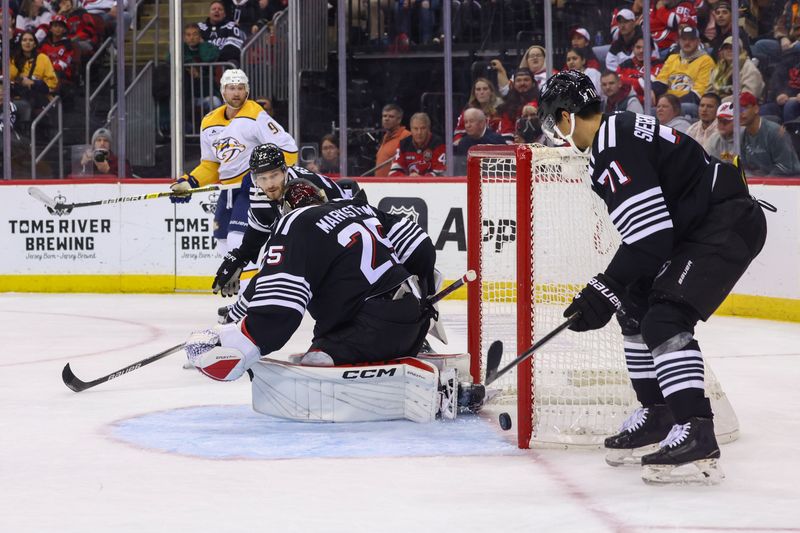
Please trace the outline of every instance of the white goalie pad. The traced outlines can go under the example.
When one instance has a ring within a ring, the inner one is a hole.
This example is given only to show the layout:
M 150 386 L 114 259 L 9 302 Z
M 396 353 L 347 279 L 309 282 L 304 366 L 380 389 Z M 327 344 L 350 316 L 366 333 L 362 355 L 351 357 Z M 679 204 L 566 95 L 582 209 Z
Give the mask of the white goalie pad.
M 435 420 L 439 407 L 439 371 L 435 365 L 413 358 L 403 358 L 388 363 L 363 366 L 315 367 L 305 366 L 267 359 L 263 359 L 251 367 L 252 373 L 253 410 L 263 414 L 291 420 L 315 422 L 357 422 L 405 419 L 422 423 Z

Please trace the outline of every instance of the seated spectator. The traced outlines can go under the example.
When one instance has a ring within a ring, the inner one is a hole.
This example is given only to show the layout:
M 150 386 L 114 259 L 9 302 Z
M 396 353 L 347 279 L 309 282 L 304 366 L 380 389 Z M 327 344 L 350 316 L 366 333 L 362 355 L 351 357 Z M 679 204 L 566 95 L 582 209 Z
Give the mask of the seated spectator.
M 540 120 L 537 113 L 537 107 L 533 105 L 525 105 L 522 110 L 522 114 L 516 122 L 514 137 L 514 144 L 521 144 L 523 143 L 528 144 L 534 143 L 545 144 L 548 140 L 542 129 Z
M 34 33 L 30 31 L 24 31 L 20 38 L 20 44 L 12 54 L 9 69 L 11 84 L 11 94 L 17 106 L 17 117 L 20 122 L 27 123 L 44 107 L 48 104 L 52 97 L 57 93 L 59 85 L 58 79 L 49 58 L 44 54 L 38 53 L 38 43 Z
M 256 25 L 251 29 L 251 33 L 256 33 L 264 26 L 272 22 L 275 15 L 286 8 L 288 4 L 288 0 L 250 0 L 255 2 L 257 6 L 257 16 Z M 350 4 L 348 1 L 348 11 L 350 8 Z
M 513 84 L 503 102 L 498 108 L 503 123 L 515 124 L 522 114 L 524 106 L 531 105 L 535 108 L 538 107 L 538 98 L 539 92 L 538 87 L 534 85 L 531 73 L 527 68 L 520 68 L 514 75 L 513 80 Z
M 636 18 L 632 10 L 626 9 L 622 9 L 618 11 L 615 19 L 617 24 L 614 40 L 613 40 L 605 59 L 605 65 L 607 70 L 612 71 L 616 71 L 620 64 L 633 56 L 634 50 L 634 46 L 638 40 L 642 38 L 642 28 L 636 24 Z M 655 46 L 652 51 L 652 58 L 658 58 L 658 50 Z
M 714 60 L 703 50 L 699 47 L 700 43 L 697 29 L 690 26 L 686 26 L 681 29 L 679 42 L 680 52 L 669 57 L 657 77 L 653 89 L 657 95 L 665 92 L 677 96 L 684 105 L 684 113 L 696 116 L 698 103 L 701 95 L 707 92 L 710 82 L 711 72 L 715 65 Z
M 80 163 L 82 168 L 81 175 L 109 175 L 118 176 L 119 159 L 111 149 L 112 141 L 112 134 L 107 128 L 99 128 L 93 133 L 91 141 L 91 147 L 86 150 L 83 155 Z M 133 175 L 129 162 L 125 160 L 125 177 L 132 177 Z
M 115 31 L 118 9 L 120 8 L 119 3 L 121 1 L 121 9 L 123 9 L 123 20 L 126 29 L 130 27 L 132 19 L 131 15 L 126 10 L 128 6 L 128 0 L 87 0 L 83 0 L 83 8 L 90 14 L 99 17 L 102 21 L 106 34 L 111 34 Z
M 100 44 L 100 33 L 95 23 L 95 18 L 83 8 L 75 7 L 74 0 L 59 0 L 58 5 L 58 15 L 66 18 L 68 30 L 68 35 L 71 40 L 76 51 L 75 58 L 76 62 L 80 59 L 81 63 L 91 57 Z
M 792 19 L 791 12 L 792 1 L 784 2 L 780 0 L 751 0 L 747 2 L 740 2 L 740 14 L 743 27 L 752 43 L 751 48 L 752 56 L 758 59 L 760 67 L 766 72 L 770 65 L 779 60 L 782 51 L 786 51 L 791 48 L 792 42 L 787 29 L 791 27 L 791 22 L 787 25 L 786 21 Z
M 473 83 L 472 92 L 466 109 L 474 108 L 481 109 L 485 117 L 487 117 L 489 128 L 494 131 L 506 137 L 509 142 L 513 139 L 513 122 L 504 119 L 499 109 L 503 102 L 493 85 L 487 78 L 477 78 Z M 455 143 L 465 135 L 465 111 L 458 116 L 456 127 L 453 138 Z
M 587 28 L 577 27 L 570 30 L 570 40 L 572 48 L 580 48 L 586 50 L 586 67 L 595 69 L 599 71 L 601 70 L 600 64 L 591 47 L 591 38 Z M 565 69 L 569 68 L 566 64 Z
M 240 29 L 246 36 L 251 35 L 257 31 L 258 27 L 257 23 L 260 17 L 260 12 L 258 0 L 225 0 L 225 10 L 229 17 Z
M 374 176 L 388 176 L 390 171 L 391 165 L 401 140 L 412 135 L 402 124 L 403 111 L 397 104 L 386 104 L 382 111 L 382 126 L 385 132 L 376 157 L 376 164 Z
M 650 26 L 651 34 L 658 48 L 661 58 L 665 59 L 670 52 L 671 47 L 679 40 L 679 29 L 685 26 L 690 26 L 696 30 L 697 22 L 696 12 L 693 2 L 682 0 L 660 0 L 651 8 L 650 19 Z
M 627 84 L 632 87 L 635 92 L 640 103 L 644 104 L 644 74 L 645 70 L 644 57 L 644 39 L 640 35 L 635 42 L 633 50 L 633 56 L 625 60 L 618 66 L 617 71 L 622 82 Z M 651 58 L 650 76 L 651 86 L 656 79 L 663 65 L 659 58 Z M 655 105 L 655 98 L 651 91 L 651 103 Z M 654 43 L 651 40 L 651 50 L 657 50 Z
M 711 76 L 711 85 L 710 89 L 724 99 L 730 99 L 733 91 L 733 56 L 732 37 L 728 37 L 724 41 L 719 51 L 719 61 L 712 71 Z M 764 88 L 764 81 L 760 71 L 749 58 L 745 49 L 740 47 L 739 61 L 740 71 L 740 91 L 750 93 L 760 98 Z
M 64 83 L 71 85 L 74 81 L 73 58 L 74 55 L 72 43 L 68 37 L 67 33 L 68 31 L 66 19 L 61 15 L 55 15 L 51 21 L 49 35 L 45 41 L 40 47 L 40 52 L 48 56 L 59 79 L 63 95 Z
M 394 4 L 394 16 L 396 32 L 400 37 L 401 41 L 404 37 L 407 41 L 411 33 L 411 26 L 412 12 L 416 11 L 417 19 L 420 32 L 419 39 L 421 45 L 430 44 L 433 38 L 434 16 L 434 10 L 441 10 L 441 2 L 437 0 L 396 0 Z
M 702 96 L 699 104 L 698 111 L 699 120 L 692 124 L 686 133 L 702 145 L 703 145 L 717 129 L 717 110 L 720 105 L 721 101 L 718 95 L 714 93 L 707 93 Z
M 681 132 L 686 133 L 691 124 L 685 117 L 681 115 L 681 104 L 677 97 L 671 94 L 664 94 L 658 99 L 656 107 L 656 116 L 661 124 L 675 129 Z
M 485 144 L 506 144 L 506 139 L 489 128 L 486 116 L 481 109 L 475 108 L 468 108 L 463 112 L 464 117 L 465 135 L 458 140 L 454 142 L 454 155 L 457 156 L 456 160 L 455 171 L 456 175 L 463 175 L 466 171 L 466 158 L 469 148 L 476 145 Z
M 603 112 L 611 114 L 624 111 L 629 111 L 637 113 L 644 113 L 642 104 L 638 99 L 635 91 L 627 84 L 622 83 L 619 76 L 616 72 L 605 71 L 601 78 L 601 82 L 602 90 L 606 97 L 603 103 Z
M 532 74 L 538 89 L 541 90 L 545 82 L 555 71 L 549 74 L 546 72 L 546 52 L 545 48 L 539 45 L 533 45 L 527 49 L 520 63 L 519 68 L 528 68 Z
M 332 134 L 327 134 L 322 137 L 320 145 L 321 156 L 307 165 L 307 168 L 312 171 L 329 176 L 336 177 L 340 176 L 340 153 L 338 137 Z
M 781 51 L 785 52 L 791 49 L 795 49 L 800 50 L 800 2 L 797 0 L 786 0 L 782 13 L 777 16 L 774 33 L 775 39 L 779 42 Z
M 784 54 L 781 61 L 774 70 L 768 87 L 767 102 L 761 106 L 761 115 L 774 115 L 782 118 L 783 122 L 793 121 L 800 118 L 800 52 L 789 52 Z
M 227 17 L 224 4 L 220 1 L 216 0 L 209 5 L 209 15 L 206 21 L 198 23 L 203 40 L 214 45 L 219 51 L 218 61 L 224 62 L 229 61 L 239 65 L 240 55 L 245 37 L 238 25 Z
M 731 3 L 727 0 L 719 1 L 714 9 L 714 17 L 715 23 L 713 27 L 713 32 L 714 36 L 708 42 L 708 50 L 714 60 L 719 62 L 719 52 L 725 42 L 729 40 L 732 42 L 732 20 Z M 740 41 L 750 55 L 750 43 L 746 32 L 740 30 Z
M 601 73 L 596 69 L 585 66 L 587 65 L 586 48 L 570 48 L 566 55 L 566 61 L 568 69 L 576 70 L 581 72 L 588 76 L 594 85 L 599 95 L 602 89 L 601 82 Z
M 184 98 L 195 106 L 201 108 L 202 115 L 223 104 L 221 98 L 215 94 L 209 94 L 210 90 L 209 79 L 213 74 L 211 67 L 190 66 L 184 73 Z M 220 50 L 212 44 L 204 41 L 199 26 L 195 24 L 188 24 L 184 26 L 183 39 L 183 58 L 184 64 L 191 63 L 211 63 L 218 60 Z M 169 52 L 166 60 L 169 62 Z
M 497 76 L 497 81 L 498 93 L 504 99 L 509 92 L 511 84 L 508 74 L 502 62 L 498 59 L 491 60 L 487 69 L 489 72 L 494 71 Z
M 401 140 L 390 170 L 390 176 L 441 176 L 445 174 L 447 165 L 446 164 L 445 145 L 442 139 L 432 134 L 430 117 L 425 113 L 415 113 L 410 120 L 411 136 Z
M 725 102 L 719 106 L 716 113 L 717 131 L 713 132 L 707 140 L 703 143 L 703 147 L 709 155 L 726 162 L 732 163 L 735 156 L 734 137 L 734 125 L 733 121 L 734 117 L 734 110 L 732 102 Z M 740 128 L 740 135 L 744 128 Z
M 745 169 L 760 175 L 792 176 L 800 174 L 800 162 L 791 142 L 790 137 L 780 125 L 769 120 L 762 119 L 759 115 L 759 106 L 756 97 L 749 93 L 742 93 L 740 97 L 741 121 L 745 129 L 742 139 L 741 148 L 742 163 Z
M 21 34 L 26 31 L 33 32 L 36 38 L 37 42 L 43 42 L 47 37 L 50 23 L 53 13 L 45 3 L 44 0 L 22 0 L 16 19 L 15 33 L 17 38 L 21 37 Z

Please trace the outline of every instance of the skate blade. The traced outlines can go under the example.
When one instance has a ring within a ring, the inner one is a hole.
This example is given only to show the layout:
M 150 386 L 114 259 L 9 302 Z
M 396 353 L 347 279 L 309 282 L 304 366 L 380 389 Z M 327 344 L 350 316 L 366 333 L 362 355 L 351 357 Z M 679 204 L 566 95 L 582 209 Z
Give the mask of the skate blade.
M 642 478 L 645 483 L 651 485 L 717 485 L 723 480 L 725 476 L 718 463 L 718 459 L 708 459 L 695 461 L 681 465 L 647 465 L 642 467 Z
M 605 460 L 608 465 L 613 467 L 626 466 L 641 466 L 641 460 L 642 456 L 659 450 L 658 442 L 653 444 L 632 449 L 607 449 Z

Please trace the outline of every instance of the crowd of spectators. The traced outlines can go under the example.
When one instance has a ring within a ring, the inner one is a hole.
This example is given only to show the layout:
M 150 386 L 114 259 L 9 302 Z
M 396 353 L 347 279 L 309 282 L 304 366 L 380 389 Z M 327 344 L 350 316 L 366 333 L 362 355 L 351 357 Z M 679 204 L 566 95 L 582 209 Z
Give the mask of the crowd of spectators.
M 753 174 L 800 175 L 796 146 L 800 146 L 796 132 L 800 130 L 800 0 L 740 0 L 738 57 L 734 58 L 732 7 L 728 0 L 654 0 L 649 14 L 644 14 L 641 0 L 623 2 L 607 11 L 606 24 L 573 25 L 566 33 L 569 39 L 554 55 L 552 64 L 583 72 L 592 80 L 603 100 L 605 113 L 628 111 L 643 113 L 647 103 L 660 122 L 693 137 L 717 157 L 730 160 L 734 140 L 732 99 L 741 94 L 741 155 L 745 168 Z M 545 142 L 535 115 L 538 95 L 546 79 L 554 73 L 545 70 L 546 49 L 536 42 L 524 48 L 518 65 L 511 65 L 507 56 L 488 60 L 488 71 L 474 71 L 467 106 L 455 110 L 457 121 L 452 135 L 457 175 L 465 171 L 464 156 L 473 144 L 512 144 L 516 142 Z M 395 150 L 394 168 L 402 172 L 401 150 L 385 141 L 407 133 L 399 122 L 388 129 L 376 165 Z M 412 35 L 421 44 L 427 43 L 430 27 L 420 27 L 418 32 L 409 29 L 405 11 L 395 34 Z M 572 2 L 558 0 L 554 2 L 554 21 L 568 20 Z M 399 1 L 401 10 L 420 10 L 419 24 L 429 24 L 420 2 Z M 650 71 L 645 73 L 645 39 L 649 39 L 652 52 Z M 651 35 L 643 35 L 643 17 L 649 16 Z M 652 93 L 645 95 L 645 75 L 650 77 Z M 426 10 L 440 8 L 441 3 L 424 2 Z M 738 80 L 734 80 L 734 62 L 738 62 Z

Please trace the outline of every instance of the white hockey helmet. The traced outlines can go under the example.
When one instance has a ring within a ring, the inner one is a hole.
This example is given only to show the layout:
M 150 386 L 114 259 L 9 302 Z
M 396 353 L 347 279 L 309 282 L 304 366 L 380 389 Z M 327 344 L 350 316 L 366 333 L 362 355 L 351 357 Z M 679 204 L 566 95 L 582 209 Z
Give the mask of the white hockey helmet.
M 248 95 L 250 90 L 248 77 L 244 71 L 239 69 L 228 69 L 223 72 L 220 81 L 220 91 L 225 101 L 224 90 L 227 84 L 244 84 Z M 230 105 L 227 101 L 226 99 L 226 104 Z

